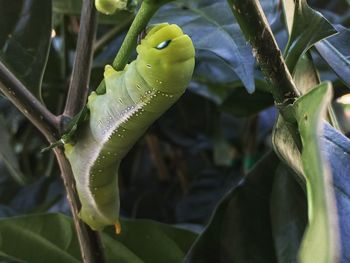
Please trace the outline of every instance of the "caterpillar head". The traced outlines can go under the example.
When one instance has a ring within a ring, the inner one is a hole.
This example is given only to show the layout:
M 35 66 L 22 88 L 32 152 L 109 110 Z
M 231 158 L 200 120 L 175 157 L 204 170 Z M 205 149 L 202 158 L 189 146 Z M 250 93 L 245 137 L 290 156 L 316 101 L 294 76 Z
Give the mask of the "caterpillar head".
M 139 71 L 148 83 L 151 86 L 168 93 L 182 93 L 187 86 L 192 76 L 194 65 L 195 50 L 192 42 L 189 36 L 183 33 L 180 27 L 174 24 L 163 23 L 155 25 L 149 28 L 145 37 L 138 46 L 137 49 L 138 56 L 137 67 Z M 180 91 L 174 87 L 183 87 L 183 90 Z

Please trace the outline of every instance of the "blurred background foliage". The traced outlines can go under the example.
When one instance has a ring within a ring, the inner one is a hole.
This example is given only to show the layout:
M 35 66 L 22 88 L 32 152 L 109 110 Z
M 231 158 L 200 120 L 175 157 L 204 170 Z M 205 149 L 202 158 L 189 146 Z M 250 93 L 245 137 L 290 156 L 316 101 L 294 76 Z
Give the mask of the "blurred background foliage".
M 267 92 L 268 84 L 257 66 L 250 46 L 246 42 L 225 0 L 178 0 L 164 6 L 152 19 L 152 23 L 166 22 L 179 24 L 193 40 L 196 50 L 196 66 L 192 82 L 183 97 L 151 127 L 122 162 L 119 182 L 121 197 L 121 217 L 130 219 L 141 218 L 156 220 L 160 222 L 179 225 L 198 233 L 203 230 L 220 199 L 231 189 L 238 185 L 243 177 L 263 155 L 271 150 L 271 132 L 277 116 L 271 95 Z M 56 114 L 61 114 L 67 92 L 75 53 L 81 5 L 81 0 L 53 0 L 51 5 L 50 1 L 29 0 L 14 1 L 0 0 L 0 16 L 0 29 L 0 57 L 47 107 Z M 58 167 L 51 152 L 39 153 L 47 144 L 42 136 L 6 98 L 0 97 L 0 216 L 5 218 L 10 216 L 49 212 L 70 213 Z M 350 101 L 343 96 L 349 92 L 349 68 L 336 69 L 338 63 L 329 63 L 337 59 L 324 49 L 332 45 L 348 59 L 350 55 L 349 40 L 350 11 L 348 2 L 344 0 L 315 0 L 307 2 L 322 14 L 342 33 L 327 40 L 329 45 L 311 49 L 310 54 L 321 78 L 333 81 L 335 96 L 333 102 L 343 133 L 350 135 Z M 133 19 L 136 11 L 121 11 L 110 17 L 99 14 L 97 35 L 94 47 L 94 57 L 90 85 L 91 90 L 95 90 L 102 79 L 104 66 L 112 62 Z M 286 46 L 288 39 L 281 2 L 277 0 L 260 0 L 281 50 Z

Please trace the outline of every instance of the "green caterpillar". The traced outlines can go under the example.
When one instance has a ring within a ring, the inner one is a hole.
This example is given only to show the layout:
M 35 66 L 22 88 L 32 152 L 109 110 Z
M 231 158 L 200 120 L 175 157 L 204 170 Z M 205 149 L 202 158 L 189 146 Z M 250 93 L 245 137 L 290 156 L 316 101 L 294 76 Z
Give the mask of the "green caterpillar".
M 100 230 L 108 225 L 116 225 L 116 231 L 120 232 L 119 217 L 119 197 L 116 172 L 122 159 L 134 144 L 153 122 L 178 100 L 188 85 L 193 73 L 195 51 L 191 40 L 177 25 L 159 24 L 149 29 L 145 37 L 137 47 L 138 56 L 135 61 L 127 65 L 123 71 L 117 72 L 110 66 L 106 66 L 104 75 L 106 86 L 106 93 L 101 95 L 92 92 L 88 99 L 87 107 L 90 111 L 90 118 L 77 131 L 77 141 L 74 145 L 65 143 L 65 153 L 71 164 L 75 179 L 78 193 L 82 206 L 78 216 L 94 230 Z

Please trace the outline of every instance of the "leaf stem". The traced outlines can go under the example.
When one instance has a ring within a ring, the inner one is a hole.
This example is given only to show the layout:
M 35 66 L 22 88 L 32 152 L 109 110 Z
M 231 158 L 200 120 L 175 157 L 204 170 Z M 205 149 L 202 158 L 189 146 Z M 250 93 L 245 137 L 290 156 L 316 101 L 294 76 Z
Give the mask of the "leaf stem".
M 131 52 L 135 49 L 138 35 L 145 29 L 148 23 L 152 17 L 162 4 L 153 4 L 146 2 L 148 1 L 143 1 L 137 14 L 123 42 L 121 47 L 118 52 L 118 53 L 113 62 L 113 67 L 117 70 L 123 70 L 128 61 Z
M 146 27 L 148 23 L 157 10 L 161 7 L 164 2 L 152 3 L 155 1 L 142 1 L 140 8 L 136 15 L 120 48 L 112 64 L 113 68 L 119 71 L 123 70 L 127 63 L 131 53 L 135 48 L 137 44 L 137 40 L 138 36 Z M 97 94 L 101 94 L 105 93 L 106 87 L 103 79 L 99 85 L 96 90 Z

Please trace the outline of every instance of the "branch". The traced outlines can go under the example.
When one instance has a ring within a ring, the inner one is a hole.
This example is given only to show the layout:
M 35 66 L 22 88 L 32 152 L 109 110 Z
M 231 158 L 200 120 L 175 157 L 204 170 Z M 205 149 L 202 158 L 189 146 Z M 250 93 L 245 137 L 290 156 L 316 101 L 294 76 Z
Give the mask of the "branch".
M 251 45 L 253 49 L 254 54 L 261 69 L 270 82 L 273 84 L 271 91 L 277 104 L 289 103 L 299 96 L 299 92 L 296 88 L 291 75 L 286 65 L 281 52 L 276 42 L 270 27 L 264 13 L 258 0 L 229 0 L 231 8 L 244 35 Z
M 141 4 L 139 11 L 138 11 L 134 20 L 132 23 L 130 28 L 114 60 L 112 66 L 113 64 L 114 69 L 119 71 L 123 70 L 127 63 L 131 53 L 135 49 L 136 45 L 138 36 L 146 27 L 151 18 L 160 7 L 168 1 L 163 2 L 161 1 L 159 2 L 150 0 L 148 1 L 144 0 Z M 102 81 L 96 90 L 97 94 L 103 94 L 106 88 L 104 80 Z
M 294 102 L 296 98 L 300 96 L 299 92 L 296 88 L 291 75 L 286 65 L 281 52 L 277 44 L 262 8 L 258 0 L 228 0 L 229 3 L 235 17 L 247 41 L 251 44 L 254 54 L 261 69 L 267 78 L 271 83 L 271 92 L 274 98 L 276 105 L 285 121 L 285 123 L 293 138 L 299 150 L 301 150 L 302 146 L 297 126 L 294 121 L 292 115 L 288 106 Z
M 49 111 L 16 77 L 0 60 L 0 91 L 22 112 L 40 131 L 46 138 L 50 142 L 56 141 L 56 137 L 58 136 L 57 131 L 59 126 L 59 122 L 58 118 Z
M 78 213 L 80 209 L 80 202 L 76 191 L 74 178 L 69 161 L 66 158 L 63 152 L 60 148 L 56 147 L 54 151 L 56 157 L 60 168 L 61 173 L 67 193 L 67 197 L 73 217 L 73 219 L 79 242 L 81 250 L 84 263 L 101 263 L 105 262 L 105 259 L 103 251 L 102 243 L 98 232 L 92 230 L 78 218 Z
M 65 109 L 63 115 L 67 117 L 71 118 L 80 112 L 80 111 L 85 105 L 89 89 L 89 83 L 92 60 L 93 52 L 93 47 L 97 23 L 96 9 L 95 9 L 93 0 L 84 0 L 82 10 L 80 22 L 80 27 L 78 37 L 76 53 L 72 74 L 72 79 L 70 83 Z

